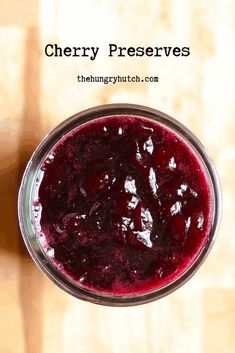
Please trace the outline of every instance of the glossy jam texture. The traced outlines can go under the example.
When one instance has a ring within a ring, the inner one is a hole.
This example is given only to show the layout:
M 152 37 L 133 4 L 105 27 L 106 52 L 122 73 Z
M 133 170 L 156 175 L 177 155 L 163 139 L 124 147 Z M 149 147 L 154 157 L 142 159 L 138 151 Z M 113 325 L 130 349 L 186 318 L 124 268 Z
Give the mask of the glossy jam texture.
M 80 126 L 62 139 L 51 152 L 43 163 L 36 207 L 41 209 L 38 222 L 41 229 L 39 237 L 45 239 L 44 246 L 52 260 L 63 273 L 81 285 L 95 291 L 109 293 L 117 295 L 147 292 L 165 284 L 178 277 L 190 264 L 207 240 L 210 226 L 210 195 L 208 182 L 200 162 L 191 148 L 177 135 L 161 125 L 147 119 L 123 116 L 114 116 L 95 120 Z

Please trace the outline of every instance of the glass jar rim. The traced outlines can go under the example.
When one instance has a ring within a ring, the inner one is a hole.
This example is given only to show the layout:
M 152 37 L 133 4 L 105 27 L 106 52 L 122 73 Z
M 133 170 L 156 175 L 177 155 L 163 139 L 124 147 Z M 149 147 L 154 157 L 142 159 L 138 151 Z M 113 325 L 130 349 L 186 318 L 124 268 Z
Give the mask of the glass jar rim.
M 65 120 L 51 131 L 42 141 L 36 149 L 26 167 L 19 190 L 18 205 L 18 214 L 20 227 L 23 238 L 27 248 L 32 258 L 42 271 L 56 284 L 65 291 L 78 298 L 94 303 L 112 306 L 128 306 L 142 304 L 164 297 L 177 289 L 190 279 L 202 264 L 213 246 L 216 236 L 221 217 L 221 190 L 219 181 L 215 167 L 204 147 L 194 134 L 178 121 L 166 114 L 152 108 L 140 105 L 125 103 L 110 104 L 97 106 L 80 112 Z M 31 199 L 33 186 L 35 182 L 35 177 L 42 163 L 51 150 L 56 144 L 62 138 L 77 127 L 92 120 L 117 115 L 133 116 L 141 118 L 146 118 L 159 123 L 178 134 L 183 140 L 193 148 L 201 160 L 210 180 L 213 194 L 213 216 L 212 225 L 210 230 L 209 239 L 196 257 L 188 267 L 178 276 L 172 281 L 163 286 L 149 292 L 127 295 L 113 295 L 100 292 L 95 292 L 78 285 L 67 277 L 53 264 L 42 250 L 39 243 L 35 228 L 31 219 L 31 212 L 32 206 Z

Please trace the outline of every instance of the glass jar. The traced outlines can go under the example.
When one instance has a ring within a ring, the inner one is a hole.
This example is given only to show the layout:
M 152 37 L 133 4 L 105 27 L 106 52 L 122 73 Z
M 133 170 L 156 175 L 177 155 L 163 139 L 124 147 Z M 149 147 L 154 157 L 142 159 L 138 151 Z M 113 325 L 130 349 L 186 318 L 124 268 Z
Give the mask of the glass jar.
M 205 149 L 196 137 L 184 126 L 176 120 L 161 112 L 144 106 L 128 104 L 111 104 L 94 107 L 76 114 L 63 122 L 47 135 L 34 152 L 28 164 L 24 173 L 19 192 L 18 205 L 19 222 L 24 241 L 29 252 L 35 262 L 42 271 L 56 284 L 65 291 L 78 298 L 94 303 L 112 306 L 128 306 L 146 303 L 163 297 L 174 291 L 191 278 L 204 261 L 214 243 L 221 215 L 221 192 L 219 182 L 215 168 Z M 58 267 L 51 261 L 50 257 L 43 248 L 37 235 L 37 227 L 34 221 L 33 203 L 35 199 L 35 194 L 42 164 L 48 156 L 53 147 L 57 144 L 60 139 L 77 127 L 89 121 L 105 117 L 122 115 L 134 117 L 146 118 L 156 122 L 166 127 L 182 138 L 196 154 L 205 171 L 209 184 L 211 196 L 211 213 L 212 220 L 209 238 L 191 264 L 177 277 L 165 285 L 145 293 L 126 295 L 114 295 L 101 293 L 97 291 L 84 288 L 70 279 L 60 271 Z

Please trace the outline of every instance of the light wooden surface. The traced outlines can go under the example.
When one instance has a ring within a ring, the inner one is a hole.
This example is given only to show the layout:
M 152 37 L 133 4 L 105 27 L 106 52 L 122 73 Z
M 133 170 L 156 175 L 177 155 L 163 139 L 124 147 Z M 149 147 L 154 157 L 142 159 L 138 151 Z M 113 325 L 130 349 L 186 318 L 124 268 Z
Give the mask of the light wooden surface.
M 235 2 L 231 0 L 190 1 L 186 0 L 139 1 L 97 0 L 80 1 L 50 0 L 9 0 L 0 4 L 0 139 L 0 196 L 1 204 L 0 217 L 0 353 L 149 353 L 235 353 L 235 201 Z M 34 148 L 45 134 L 65 118 L 87 107 L 111 102 L 130 102 L 151 106 L 174 116 L 194 132 L 207 148 L 217 167 L 223 190 L 223 219 L 215 246 L 203 266 L 189 282 L 173 294 L 161 300 L 144 306 L 128 308 L 114 308 L 102 307 L 76 300 L 53 285 L 36 267 L 29 257 L 21 240 L 17 223 L 16 204 L 19 181 L 26 163 Z M 123 46 L 162 46 L 167 45 L 191 47 L 191 55 L 187 58 L 128 58 L 114 59 L 102 55 L 94 61 L 76 58 L 46 58 L 43 52 L 44 46 L 49 42 L 64 45 L 93 45 L 105 48 L 107 44 L 113 42 Z M 121 74 L 158 75 L 160 83 L 156 84 L 129 84 L 107 85 L 78 84 L 75 77 L 79 74 Z

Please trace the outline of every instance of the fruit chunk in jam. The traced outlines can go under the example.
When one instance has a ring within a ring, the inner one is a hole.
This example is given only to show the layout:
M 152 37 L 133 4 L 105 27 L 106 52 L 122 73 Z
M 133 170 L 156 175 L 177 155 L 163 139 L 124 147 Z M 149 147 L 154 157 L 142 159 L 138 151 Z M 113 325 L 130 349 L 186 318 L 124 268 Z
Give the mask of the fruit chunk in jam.
M 45 239 L 44 246 L 51 256 L 54 263 L 66 276 L 88 289 L 118 295 L 148 292 L 177 278 L 190 264 L 207 240 L 210 228 L 210 195 L 208 182 L 200 162 L 192 149 L 177 135 L 158 123 L 142 118 L 126 116 L 114 116 L 94 120 L 75 129 L 60 140 L 43 163 L 37 201 L 41 206 L 39 221 L 40 235 Z

